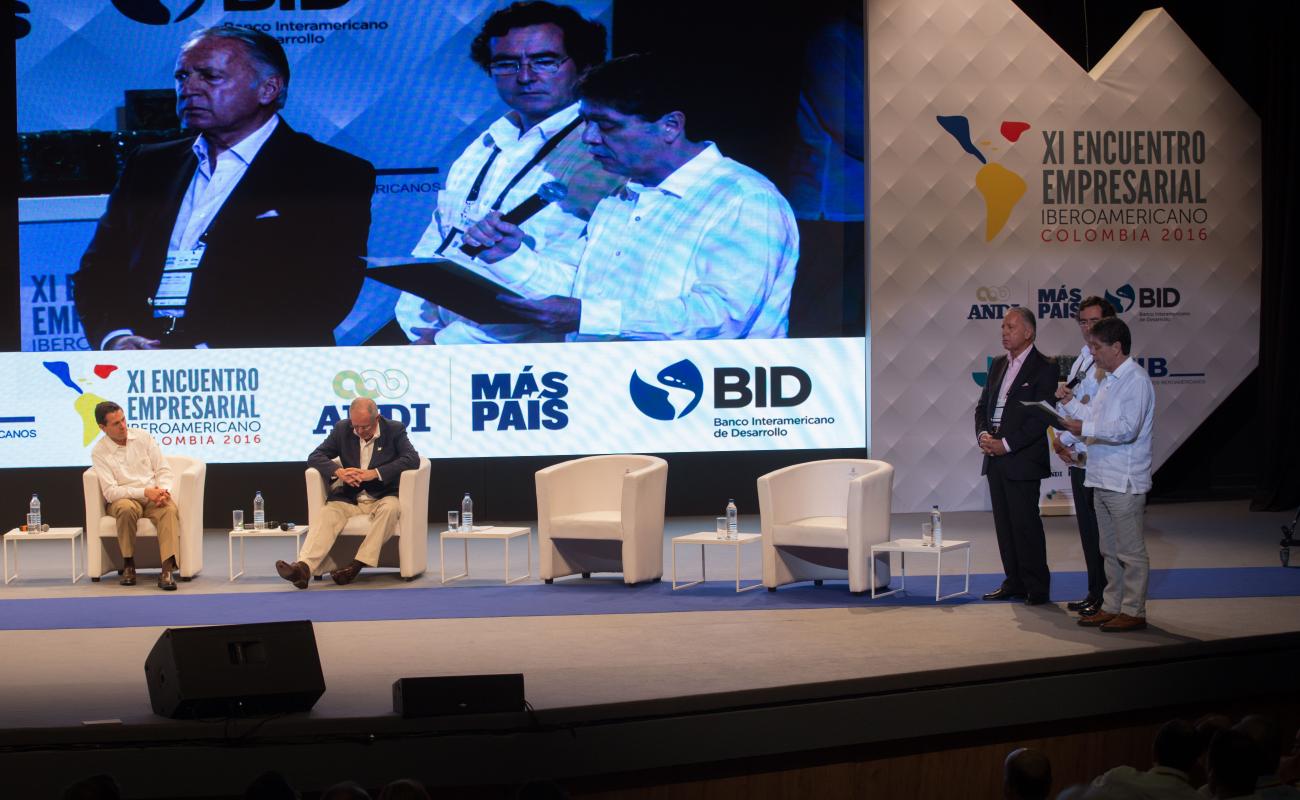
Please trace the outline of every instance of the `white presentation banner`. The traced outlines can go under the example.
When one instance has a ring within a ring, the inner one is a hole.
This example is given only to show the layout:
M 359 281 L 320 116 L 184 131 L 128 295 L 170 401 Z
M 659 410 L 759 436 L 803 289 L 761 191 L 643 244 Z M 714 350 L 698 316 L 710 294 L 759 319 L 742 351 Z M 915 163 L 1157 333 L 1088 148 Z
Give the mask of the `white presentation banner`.
M 1134 359 L 1150 374 L 1156 394 L 1153 462 L 1158 467 L 1255 368 L 1259 344 L 1261 220 L 1259 119 L 1164 10 L 1147 10 L 1089 73 L 1068 56 L 1010 0 L 874 0 L 868 4 L 871 195 L 872 455 L 895 465 L 894 511 L 989 508 L 972 413 L 993 356 L 1000 354 L 1000 325 L 1009 307 L 1026 306 L 1038 317 L 1036 346 L 1047 356 L 1076 356 L 1083 344 L 1073 316 L 1086 295 L 1105 297 L 1131 329 Z
M 8 378 L 0 392 L 0 458 L 7 467 L 84 466 L 100 432 L 92 414 L 98 402 L 109 399 L 124 407 L 130 424 L 152 433 L 165 452 L 195 456 L 211 463 L 303 461 L 358 396 L 372 397 L 386 416 L 404 422 L 418 451 L 431 458 L 642 452 L 746 451 L 864 447 L 865 441 L 865 339 L 836 339 L 536 344 L 483 347 L 371 347 L 66 353 L 46 360 L 35 354 L 0 354 L 0 368 Z

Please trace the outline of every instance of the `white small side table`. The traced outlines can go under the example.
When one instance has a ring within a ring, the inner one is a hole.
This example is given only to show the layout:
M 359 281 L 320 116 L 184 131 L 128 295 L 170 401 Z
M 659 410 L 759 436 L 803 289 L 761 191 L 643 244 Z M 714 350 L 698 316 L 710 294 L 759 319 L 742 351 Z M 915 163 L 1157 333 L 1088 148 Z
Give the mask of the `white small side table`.
M 241 530 L 230 530 L 228 536 L 228 554 L 229 578 L 231 582 L 245 574 L 245 538 L 252 538 L 295 537 L 295 547 L 292 557 L 296 559 L 301 549 L 301 537 L 308 532 L 308 526 L 304 525 L 287 530 L 281 530 L 277 527 L 259 530 L 248 527 Z M 233 568 L 233 543 L 237 537 L 240 542 L 240 570 L 237 574 Z
M 440 532 L 440 571 L 441 583 L 445 584 L 469 577 L 468 556 L 468 541 L 472 539 L 499 540 L 503 542 L 505 562 L 503 580 L 508 585 L 531 578 L 531 528 L 525 527 L 476 526 L 471 531 L 447 530 Z M 520 576 L 510 577 L 510 544 L 512 540 L 522 536 L 526 539 L 528 557 L 526 573 Z M 449 577 L 446 574 L 445 542 L 450 539 L 463 541 L 463 572 Z
M 710 545 L 733 546 L 735 553 L 735 578 L 736 592 L 742 592 L 757 588 L 762 585 L 761 579 L 755 583 L 741 587 L 740 558 L 742 546 L 761 540 L 761 534 L 749 533 L 738 533 L 736 539 L 718 539 L 715 531 L 705 531 L 674 537 L 672 541 L 672 587 L 674 591 L 691 587 L 704 582 L 706 578 L 705 567 L 705 548 Z M 698 544 L 700 548 L 701 579 L 679 585 L 677 581 L 677 568 L 676 549 L 679 544 Z
M 907 554 L 935 555 L 936 559 L 935 600 L 937 602 L 970 593 L 970 541 L 950 540 L 944 542 L 941 547 L 926 546 L 921 539 L 900 539 L 872 546 L 869 576 L 872 588 L 872 599 L 888 596 L 904 590 L 906 573 L 905 559 Z M 942 554 L 964 549 L 966 555 L 965 564 L 965 585 L 962 591 L 940 596 L 940 582 L 942 575 Z M 875 555 L 881 552 L 898 552 L 900 556 L 900 588 L 882 592 L 876 592 L 875 571 Z
M 19 542 L 30 541 L 66 540 L 70 542 L 71 564 L 71 582 L 76 583 L 85 573 L 85 566 L 87 562 L 86 543 L 82 527 L 74 528 L 51 528 L 48 532 L 36 533 L 24 532 L 16 528 L 3 535 L 3 572 L 5 585 L 19 577 Z M 80 538 L 82 548 L 82 572 L 77 572 L 77 543 Z M 14 544 L 13 572 L 11 576 L 9 569 L 8 548 L 11 540 Z

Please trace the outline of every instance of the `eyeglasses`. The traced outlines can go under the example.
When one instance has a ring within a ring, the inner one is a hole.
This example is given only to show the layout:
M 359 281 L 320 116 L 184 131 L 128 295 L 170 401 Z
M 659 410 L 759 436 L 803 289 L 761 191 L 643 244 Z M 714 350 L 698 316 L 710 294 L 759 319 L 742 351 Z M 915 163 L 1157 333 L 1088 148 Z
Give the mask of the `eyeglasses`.
M 1083 327 L 1088 327 L 1100 321 L 1101 317 L 1096 318 L 1077 318 L 1077 324 Z
M 555 74 L 570 57 L 559 57 L 543 56 L 538 58 L 512 59 L 506 59 L 490 62 L 488 70 L 493 77 L 511 76 L 520 72 L 526 65 L 534 74 Z

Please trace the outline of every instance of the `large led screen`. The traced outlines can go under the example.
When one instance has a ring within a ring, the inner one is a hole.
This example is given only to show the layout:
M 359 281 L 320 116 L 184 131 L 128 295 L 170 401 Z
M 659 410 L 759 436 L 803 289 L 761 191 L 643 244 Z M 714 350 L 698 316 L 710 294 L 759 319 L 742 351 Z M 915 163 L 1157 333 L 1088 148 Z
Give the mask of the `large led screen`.
M 479 35 L 506 3 L 384 0 L 70 0 L 22 12 L 16 48 L 19 151 L 19 338 L 0 359 L 11 381 L 1 392 L 0 443 L 12 464 L 65 465 L 87 463 L 95 402 L 111 398 L 167 448 L 218 462 L 298 460 L 356 396 L 373 397 L 386 415 L 405 420 L 419 449 L 431 457 L 861 447 L 866 438 L 863 230 L 863 52 L 861 6 L 832 4 L 818 13 L 762 12 L 750 36 L 723 7 L 695 14 L 689 26 L 667 22 L 690 7 L 584 0 L 566 4 L 578 22 L 532 22 L 551 12 L 533 5 L 504 36 Z M 277 39 L 290 66 L 285 105 L 236 174 L 215 161 L 195 176 L 197 130 L 212 129 L 211 89 L 189 88 L 208 67 L 186 43 L 196 31 L 228 22 Z M 472 254 L 476 222 L 492 211 L 518 223 L 515 251 Z M 581 106 L 574 85 L 590 63 L 650 51 L 652 59 L 592 77 Z

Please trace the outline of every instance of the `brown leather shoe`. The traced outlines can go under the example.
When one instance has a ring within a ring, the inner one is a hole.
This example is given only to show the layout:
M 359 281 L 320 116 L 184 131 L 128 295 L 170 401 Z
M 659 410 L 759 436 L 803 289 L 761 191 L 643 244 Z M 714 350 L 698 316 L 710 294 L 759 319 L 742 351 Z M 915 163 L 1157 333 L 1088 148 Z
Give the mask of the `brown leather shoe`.
M 354 560 L 346 567 L 334 570 L 331 574 L 332 578 L 337 585 L 346 585 L 352 582 L 359 574 L 365 565 L 361 562 Z
M 126 564 L 120 572 L 121 577 L 119 581 L 120 585 L 127 586 L 134 586 L 137 582 L 137 575 L 135 566 L 132 564 Z
M 163 570 L 158 579 L 158 588 L 165 591 L 175 591 L 177 588 L 173 570 Z
M 277 560 L 275 567 L 280 577 L 293 583 L 297 589 L 307 589 L 311 576 L 309 567 L 303 561 L 296 561 L 291 564 L 282 560 Z
M 1093 615 L 1079 618 L 1077 624 L 1083 627 L 1100 627 L 1120 616 L 1103 611 L 1100 611 Z
M 1147 623 L 1144 617 L 1137 617 L 1124 614 L 1118 614 L 1111 620 L 1099 627 L 1104 632 L 1123 632 L 1141 630 L 1147 628 Z

